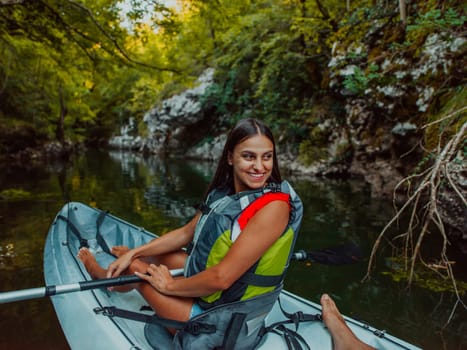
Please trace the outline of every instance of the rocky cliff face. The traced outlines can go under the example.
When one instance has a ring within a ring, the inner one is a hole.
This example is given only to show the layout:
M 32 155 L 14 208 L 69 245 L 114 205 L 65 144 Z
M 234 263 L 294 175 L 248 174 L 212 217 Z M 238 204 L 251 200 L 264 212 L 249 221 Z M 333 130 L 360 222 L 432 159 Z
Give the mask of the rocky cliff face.
M 320 131 L 311 131 L 315 135 L 326 135 L 319 143 L 312 143 L 310 148 L 321 148 L 321 151 L 310 159 L 306 158 L 284 159 L 292 170 L 296 172 L 318 176 L 333 177 L 361 177 L 371 186 L 372 197 L 392 197 L 395 186 L 410 170 L 413 166 L 414 160 L 420 158 L 420 149 L 413 149 L 419 141 L 421 132 L 415 124 L 408 122 L 378 122 L 377 112 L 363 98 L 347 99 L 345 107 L 345 114 L 344 125 L 341 118 L 332 118 L 314 128 Z
M 423 124 L 427 120 L 426 115 L 436 109 L 440 110 L 440 104 L 449 104 L 459 89 L 454 88 L 461 72 L 465 71 L 465 52 L 467 48 L 467 40 L 457 33 L 438 33 L 425 36 L 416 51 L 405 48 L 395 50 L 393 46 L 384 44 L 384 35 L 375 39 L 376 33 L 371 32 L 359 42 L 336 43 L 328 65 L 327 80 L 330 98 L 313 102 L 324 115 L 314 119 L 322 121 L 310 127 L 309 138 L 300 145 L 300 154 L 289 152 L 286 143 L 279 135 L 279 154 L 282 166 L 295 173 L 310 176 L 344 177 L 355 176 L 361 177 L 370 185 L 372 196 L 392 198 L 397 184 L 412 171 L 422 158 L 424 150 L 419 143 L 427 137 Z M 129 126 L 122 131 L 122 135 L 111 140 L 111 146 L 161 154 L 165 153 L 193 158 L 215 160 L 220 156 L 226 136 L 213 128 L 213 114 L 203 108 L 201 98 L 213 81 L 214 69 L 207 69 L 200 77 L 195 87 L 171 98 L 149 111 L 144 118 L 149 134 L 146 138 L 129 136 Z M 465 205 L 457 194 L 447 191 L 444 210 L 447 214 L 449 207 L 455 208 L 456 212 L 465 213 Z M 455 176 L 465 197 L 466 171 L 455 167 Z M 467 224 L 465 220 L 451 220 L 450 225 L 458 232 L 464 231 Z M 333 115 L 330 111 L 335 104 L 341 104 L 342 115 Z M 448 91 L 441 96 L 436 92 L 443 87 Z
M 132 125 L 122 127 L 121 135 L 112 138 L 109 143 L 111 147 L 118 148 L 136 150 L 149 153 L 164 154 L 162 153 L 179 154 L 184 154 L 187 149 L 197 143 L 204 137 L 209 129 L 212 120 L 210 116 L 203 108 L 200 100 L 207 88 L 212 84 L 214 71 L 213 69 L 206 69 L 198 79 L 196 86 L 166 100 L 146 113 L 143 120 L 146 124 L 149 136 L 145 138 L 138 136 L 131 136 Z

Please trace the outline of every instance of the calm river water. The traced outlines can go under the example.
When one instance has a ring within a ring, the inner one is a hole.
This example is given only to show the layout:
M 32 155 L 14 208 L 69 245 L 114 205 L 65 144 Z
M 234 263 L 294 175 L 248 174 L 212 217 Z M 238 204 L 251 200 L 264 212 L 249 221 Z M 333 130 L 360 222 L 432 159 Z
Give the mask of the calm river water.
M 58 163 L 22 168 L 0 167 L 0 192 L 9 189 L 16 189 L 16 199 L 0 198 L 0 292 L 43 286 L 43 246 L 48 229 L 56 213 L 68 200 L 79 201 L 94 205 L 150 231 L 161 234 L 187 221 L 194 212 L 193 206 L 198 202 L 213 172 L 213 164 L 169 160 L 163 161 L 155 157 L 145 159 L 133 154 L 89 152 L 66 164 Z M 467 349 L 467 322 L 465 309 L 458 308 L 450 324 L 442 329 L 451 312 L 455 297 L 448 292 L 438 293 L 415 287 L 408 291 L 404 283 L 396 283 L 383 272 L 387 269 L 382 255 L 370 282 L 360 282 L 366 271 L 366 262 L 342 266 L 332 266 L 294 262 L 289 271 L 285 286 L 287 290 L 314 301 L 324 292 L 330 293 L 345 314 L 366 321 L 374 326 L 426 349 Z M 375 238 L 393 213 L 390 202 L 371 199 L 367 187 L 359 181 L 308 180 L 289 178 L 304 202 L 305 216 L 296 248 L 308 250 L 328 247 L 350 241 L 357 243 L 367 255 Z M 57 320 L 50 299 L 38 299 L 0 305 L 0 349 L 67 349 L 68 345 Z

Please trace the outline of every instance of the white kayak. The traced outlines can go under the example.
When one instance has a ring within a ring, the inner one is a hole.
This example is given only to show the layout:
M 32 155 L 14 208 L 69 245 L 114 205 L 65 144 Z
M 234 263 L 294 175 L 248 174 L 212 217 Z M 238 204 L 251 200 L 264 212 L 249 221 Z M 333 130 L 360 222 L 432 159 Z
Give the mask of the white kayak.
M 101 266 L 107 267 L 114 257 L 106 253 L 102 247 L 106 244 L 110 247 L 115 245 L 138 246 L 156 238 L 154 234 L 107 213 L 78 202 L 72 202 L 64 206 L 59 212 L 49 230 L 44 251 L 44 272 L 47 285 L 64 285 L 92 279 L 77 256 L 81 240 L 86 241 Z M 105 307 L 113 306 L 123 309 L 153 315 L 152 311 L 140 311 L 141 307 L 147 304 L 137 291 L 125 293 L 110 292 L 105 288 L 53 295 L 51 298 L 58 318 L 71 349 L 170 349 L 170 339 L 167 334 L 159 333 L 160 339 L 147 339 L 152 333 L 145 323 L 109 315 L 98 311 Z M 347 323 L 359 339 L 378 349 L 405 349 L 414 350 L 419 348 L 362 322 L 344 316 Z M 332 342 L 329 332 L 321 321 L 309 321 L 299 323 L 298 332 L 310 349 L 332 350 Z M 306 314 L 320 314 L 321 309 L 320 305 L 283 290 L 279 298 L 283 309 L 289 313 L 300 311 Z M 287 344 L 282 336 L 269 331 L 265 335 L 257 349 L 287 349 Z M 266 318 L 266 326 L 287 319 L 277 302 Z M 295 330 L 295 324 L 287 324 L 289 328 Z M 99 235 L 106 243 L 96 240 Z

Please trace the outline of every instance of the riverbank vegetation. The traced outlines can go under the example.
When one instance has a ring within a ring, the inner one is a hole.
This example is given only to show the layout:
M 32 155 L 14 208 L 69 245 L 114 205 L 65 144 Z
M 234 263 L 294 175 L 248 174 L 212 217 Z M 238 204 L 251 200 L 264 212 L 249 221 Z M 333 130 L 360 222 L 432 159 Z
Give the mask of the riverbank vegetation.
M 207 67 L 215 68 L 215 81 L 201 100 L 218 129 L 226 129 L 238 119 L 251 116 L 263 119 L 273 127 L 281 146 L 306 166 L 325 161 L 336 169 L 330 175 L 379 173 L 381 168 L 353 165 L 355 159 L 365 159 L 367 163 L 387 162 L 397 173 L 394 198 L 405 196 L 389 226 L 397 222 L 403 212 L 411 212 L 407 233 L 397 237 L 406 263 L 402 265 L 409 281 L 414 281 L 414 263 L 424 262 L 420 247 L 425 235 L 434 228 L 443 238 L 438 271 L 445 272 L 444 277 L 454 281 L 446 251 L 449 230 L 459 239 L 464 223 L 449 222 L 450 209 L 439 203 L 457 203 L 450 208 L 465 217 L 466 207 L 465 167 L 458 166 L 467 156 L 465 133 L 467 119 L 465 101 L 466 8 L 463 1 L 453 0 L 444 1 L 318 0 L 201 0 L 181 1 L 169 8 L 160 1 L 128 1 L 106 0 L 93 1 L 87 0 L 0 0 L 0 150 L 3 158 L 8 158 L 44 143 L 102 145 L 132 118 L 136 121 L 135 133 L 144 136 L 149 133 L 142 118 L 152 106 L 189 87 Z M 386 234 L 384 228 L 373 252 Z

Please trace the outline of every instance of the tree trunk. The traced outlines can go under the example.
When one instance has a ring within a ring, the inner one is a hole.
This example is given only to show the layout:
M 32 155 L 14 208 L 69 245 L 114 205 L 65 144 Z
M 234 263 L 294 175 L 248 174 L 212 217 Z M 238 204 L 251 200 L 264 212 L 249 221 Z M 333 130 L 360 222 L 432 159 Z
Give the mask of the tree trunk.
M 299 41 L 302 48 L 302 54 L 306 54 L 307 43 L 306 42 L 304 34 L 302 33 L 300 36 L 300 37 Z M 306 10 L 306 0 L 300 0 L 300 7 L 302 19 L 307 17 Z
M 56 131 L 56 137 L 62 146 L 63 145 L 65 144 L 64 125 L 64 121 L 65 117 L 67 114 L 67 109 L 64 102 L 62 85 L 59 88 L 59 94 L 60 110 Z
M 331 20 L 331 19 L 330 15 L 328 11 L 321 1 L 322 0 L 315 0 L 316 6 L 317 4 L 318 9 L 322 15 L 324 20 L 329 20 L 332 27 L 334 31 L 337 31 L 338 25 L 338 24 L 335 20 Z
M 399 0 L 399 4 L 400 16 L 401 22 L 405 25 L 407 22 L 407 8 L 406 1 L 404 0 Z

